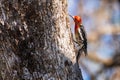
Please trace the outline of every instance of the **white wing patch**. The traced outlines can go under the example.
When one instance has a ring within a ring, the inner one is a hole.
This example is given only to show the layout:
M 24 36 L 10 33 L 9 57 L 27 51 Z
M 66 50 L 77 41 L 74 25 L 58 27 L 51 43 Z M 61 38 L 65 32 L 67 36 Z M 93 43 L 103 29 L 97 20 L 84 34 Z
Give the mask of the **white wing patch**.
M 81 30 L 82 29 L 78 29 L 78 33 L 81 35 L 79 35 L 81 38 L 81 40 L 84 40 Z

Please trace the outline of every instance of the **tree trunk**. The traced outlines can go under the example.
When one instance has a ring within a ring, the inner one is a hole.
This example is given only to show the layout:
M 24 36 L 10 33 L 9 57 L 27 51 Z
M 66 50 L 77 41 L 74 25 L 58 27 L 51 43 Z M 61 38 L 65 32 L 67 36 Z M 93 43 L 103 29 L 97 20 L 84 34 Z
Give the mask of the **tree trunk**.
M 82 76 L 80 70 L 75 65 L 75 51 L 73 42 L 69 25 L 69 21 L 67 15 L 67 1 L 65 0 L 0 0 L 0 72 L 0 80 L 82 80 Z

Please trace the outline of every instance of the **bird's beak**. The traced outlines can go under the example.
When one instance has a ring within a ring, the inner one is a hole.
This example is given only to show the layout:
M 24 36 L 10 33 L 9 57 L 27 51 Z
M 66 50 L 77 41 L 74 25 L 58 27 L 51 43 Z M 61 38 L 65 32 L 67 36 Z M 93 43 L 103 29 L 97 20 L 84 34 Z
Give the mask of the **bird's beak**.
M 69 14 L 70 17 L 74 20 L 73 16 Z

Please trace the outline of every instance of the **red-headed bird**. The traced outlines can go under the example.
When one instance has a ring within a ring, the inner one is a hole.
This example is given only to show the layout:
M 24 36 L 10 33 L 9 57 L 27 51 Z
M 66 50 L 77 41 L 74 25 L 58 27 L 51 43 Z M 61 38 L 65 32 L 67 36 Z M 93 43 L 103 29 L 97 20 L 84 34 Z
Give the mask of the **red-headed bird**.
M 75 32 L 75 36 L 76 40 L 75 42 L 80 46 L 80 50 L 79 48 L 78 53 L 76 57 L 77 63 L 79 59 L 82 52 L 84 52 L 85 55 L 87 55 L 87 39 L 86 32 L 83 25 L 82 24 L 82 20 L 80 16 L 73 16 L 69 15 L 71 18 L 72 16 L 73 21 L 74 19 L 75 24 L 74 28 Z M 81 45 L 82 45 L 82 46 L 81 47 Z

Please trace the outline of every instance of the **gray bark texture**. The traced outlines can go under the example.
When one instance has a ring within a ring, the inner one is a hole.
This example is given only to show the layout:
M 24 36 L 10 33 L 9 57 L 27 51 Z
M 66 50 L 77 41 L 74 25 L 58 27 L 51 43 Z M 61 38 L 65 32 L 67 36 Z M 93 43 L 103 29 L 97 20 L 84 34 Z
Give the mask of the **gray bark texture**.
M 79 70 L 77 65 L 76 67 L 75 56 L 75 51 L 71 33 L 69 25 L 69 21 L 67 13 L 67 0 L 0 0 L 0 80 L 83 80 L 82 77 L 80 69 Z

